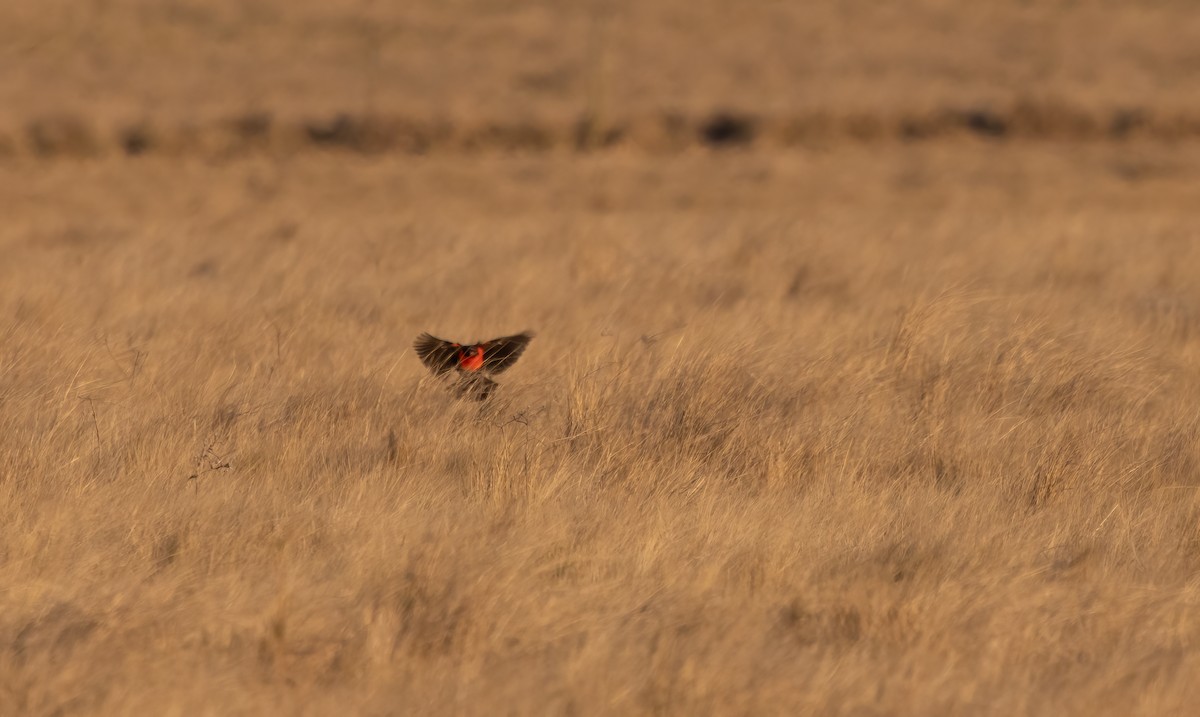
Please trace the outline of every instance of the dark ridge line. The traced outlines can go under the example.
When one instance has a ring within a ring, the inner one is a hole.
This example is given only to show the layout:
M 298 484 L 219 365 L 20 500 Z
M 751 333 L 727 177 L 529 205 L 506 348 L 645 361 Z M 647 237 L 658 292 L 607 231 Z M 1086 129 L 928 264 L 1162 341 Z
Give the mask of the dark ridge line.
M 158 154 L 227 157 L 253 153 L 292 153 L 308 151 L 343 151 L 366 155 L 394 153 L 416 155 L 438 152 L 593 152 L 625 147 L 650 152 L 677 152 L 695 148 L 782 148 L 885 141 L 922 142 L 954 137 L 975 137 L 990 141 L 1039 140 L 1102 142 L 1142 138 L 1172 141 L 1200 139 L 1200 114 L 1160 113 L 1141 107 L 1092 112 L 1057 103 L 1023 103 L 1002 110 L 980 107 L 889 115 L 816 112 L 783 118 L 726 110 L 696 115 L 669 112 L 625 121 L 602 122 L 588 115 L 564 124 L 512 121 L 464 123 L 390 115 L 342 113 L 310 119 L 279 119 L 268 113 L 258 112 L 204 122 L 167 126 L 143 119 L 104 131 L 80 115 L 64 114 L 35 117 L 13 132 L 0 131 L 0 158 L 26 156 L 37 158 L 87 158 L 114 154 L 135 157 Z

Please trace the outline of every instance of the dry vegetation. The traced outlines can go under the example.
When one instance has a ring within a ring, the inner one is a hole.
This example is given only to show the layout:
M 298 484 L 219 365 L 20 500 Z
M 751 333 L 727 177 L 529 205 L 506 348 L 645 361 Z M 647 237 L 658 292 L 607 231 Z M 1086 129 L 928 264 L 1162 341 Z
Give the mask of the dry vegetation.
M 523 147 L 539 149 L 618 144 L 659 151 L 694 143 L 717 112 L 749 120 L 748 138 L 769 146 L 810 145 L 849 137 L 927 139 L 962 133 L 1048 138 L 1200 137 L 1200 96 L 1194 90 L 1200 63 L 1200 16 L 1191 0 L 1044 2 L 977 0 L 967 9 L 952 0 L 782 2 L 768 0 L 610 0 L 497 2 L 493 0 L 19 0 L 0 5 L 0 64 L 20 70 L 0 73 L 0 157 L 10 154 L 92 156 L 118 153 L 221 156 L 267 150 L 287 155 L 307 144 L 344 146 L 363 152 Z
M 3 176 L 5 194 L 25 194 L 3 229 L 0 445 L 2 508 L 0 711 L 40 713 L 295 712 L 522 713 L 980 713 L 1165 714 L 1194 700 L 1198 655 L 1200 316 L 1196 154 L 1125 148 L 1045 152 L 963 145 L 941 149 L 846 150 L 826 156 L 693 155 L 650 164 L 639 158 L 359 161 L 336 157 L 209 167 L 152 161 L 12 167 Z M 542 332 L 488 407 L 447 402 L 406 347 L 422 328 L 470 338 L 530 326 Z
M 1097 135 L 1082 143 L 945 138 L 915 143 L 850 134 L 828 144 L 777 151 L 617 144 L 602 151 L 356 153 L 277 143 L 240 153 L 7 153 L 0 165 L 0 714 L 54 714 L 787 714 L 1188 714 L 1200 697 L 1200 146 Z M 1138 106 L 1176 112 L 1174 87 L 1195 63 L 1194 44 L 1135 40 L 1196 31 L 1185 3 L 1024 6 L 996 1 L 976 18 L 931 0 L 914 4 L 905 24 L 874 3 L 796 11 L 758 4 L 735 28 L 793 51 L 753 86 L 734 70 L 752 59 L 743 43 L 712 44 L 720 63 L 698 63 L 700 31 L 674 22 L 670 3 L 647 3 L 611 16 L 604 77 L 639 76 L 621 90 L 589 90 L 590 55 L 558 67 L 598 12 L 558 22 L 552 5 L 501 16 L 464 3 L 420 5 L 400 19 L 326 3 L 143 3 L 115 0 L 88 4 L 97 24 L 84 43 L 75 15 L 5 6 L 0 38 L 28 70 L 0 80 L 13 128 L 48 112 L 91 128 L 132 119 L 158 127 L 248 111 L 279 118 L 363 112 L 361 47 L 346 39 L 405 28 L 416 49 L 385 33 L 371 62 L 387 70 L 368 99 L 398 116 L 454 109 L 483 126 L 520 106 L 549 117 L 657 112 L 656 91 L 684 111 L 730 105 L 770 114 L 776 91 L 817 75 L 813 106 L 887 112 L 1020 98 L 1004 86 L 1032 88 L 1077 106 L 1116 106 L 1124 85 L 1141 77 Z M 449 401 L 408 349 L 420 330 L 470 340 L 530 328 L 540 334 L 487 405 Z M 1083 26 L 1075 56 L 1003 55 L 1022 29 L 1066 37 Z M 434 51 L 455 39 L 482 47 L 507 29 L 533 43 L 489 63 Z M 444 60 L 441 80 L 462 82 L 460 96 L 416 71 L 416 58 Z M 993 43 L 936 49 L 967 27 Z M 896 25 L 898 34 L 875 46 L 851 33 Z M 685 83 L 670 68 L 701 68 Z M 788 27 L 812 42 L 789 44 Z
M 573 118 L 586 101 L 617 116 L 723 107 L 767 113 L 856 108 L 884 113 L 907 109 L 1044 98 L 1087 107 L 1133 106 L 1200 113 L 1194 78 L 1200 66 L 1200 19 L 1191 0 L 1110 0 L 1068 1 L 977 0 L 967 9 L 952 0 L 777 2 L 770 0 L 582 0 L 578 2 L 466 0 L 387 2 L 366 0 L 15 0 L 0 6 L 0 61 L 26 70 L 0 73 L 0 117 L 22 123 L 32 114 L 73 110 L 104 120 L 155 118 L 195 120 L 248 110 L 297 115 L 373 110 L 474 120 Z

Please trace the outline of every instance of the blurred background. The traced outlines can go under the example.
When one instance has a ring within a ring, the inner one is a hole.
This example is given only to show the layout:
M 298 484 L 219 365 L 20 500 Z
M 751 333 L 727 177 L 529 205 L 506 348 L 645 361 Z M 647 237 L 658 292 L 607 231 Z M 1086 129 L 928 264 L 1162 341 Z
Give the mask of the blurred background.
M 308 145 L 343 147 L 359 152 L 627 147 L 673 150 L 699 143 L 788 144 L 887 138 L 921 141 L 958 132 L 1000 137 L 1111 139 L 1145 135 L 1175 138 L 1200 134 L 1200 15 L 1189 0 L 1158 0 L 1152 3 L 991 0 L 966 5 L 948 0 L 813 2 L 681 0 L 571 2 L 231 0 L 20 0 L 0 6 L 0 145 L 6 153 L 67 154 L 186 152 L 298 151 Z

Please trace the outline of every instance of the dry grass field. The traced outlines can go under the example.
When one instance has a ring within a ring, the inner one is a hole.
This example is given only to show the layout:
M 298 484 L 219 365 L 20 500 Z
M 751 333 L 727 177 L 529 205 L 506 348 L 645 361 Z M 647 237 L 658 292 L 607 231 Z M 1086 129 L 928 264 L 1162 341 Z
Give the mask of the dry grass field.
M 0 133 L 0 450 L 0 715 L 1186 715 L 1200 698 L 1200 142 L 1184 137 L 979 138 L 954 133 L 918 141 L 851 133 L 795 146 L 614 145 L 602 150 L 454 146 L 417 155 L 388 146 L 367 152 L 278 140 L 226 152 L 205 145 L 128 157 L 108 130 L 128 120 L 165 128 L 253 110 L 278 119 L 361 111 L 361 53 L 334 40 L 392 26 L 361 8 L 313 3 L 166 3 L 92 2 L 94 33 L 76 15 L 15 4 L 0 11 L 4 53 L 27 70 L 0 79 L 8 122 Z M 1111 2 L 1035 8 L 995 1 L 981 18 L 926 0 L 890 44 L 843 47 L 850 29 L 889 25 L 881 4 L 795 11 L 755 4 L 745 23 L 824 28 L 783 65 L 837 78 L 807 101 L 823 107 L 886 112 L 1014 99 L 987 93 L 1027 84 L 1072 107 L 1116 106 L 1127 81 L 1145 112 L 1191 112 L 1174 90 L 1198 60 L 1186 42 L 1140 40 L 1197 31 L 1185 2 L 1137 10 Z M 421 86 L 415 67 L 439 58 L 436 41 L 477 42 L 508 28 L 559 42 L 468 65 L 461 50 L 440 69 L 465 87 L 455 111 L 484 125 L 526 105 L 537 122 L 599 114 L 596 96 L 619 117 L 657 110 L 654 81 L 678 90 L 672 108 L 781 110 L 769 97 L 799 79 L 780 70 L 754 86 L 733 72 L 746 45 L 714 45 L 724 59 L 688 82 L 670 83 L 703 44 L 666 1 L 614 16 L 631 26 L 603 66 L 661 58 L 663 73 L 643 71 L 620 99 L 588 87 L 589 59 L 557 81 L 520 79 L 588 35 L 592 21 L 550 23 L 555 5 L 495 16 L 471 3 L 417 5 L 404 20 L 443 32 L 412 50 L 380 40 L 377 103 L 394 116 L 440 111 L 457 101 L 443 81 Z M 472 340 L 526 329 L 539 335 L 487 404 L 452 401 L 409 348 L 419 331 Z M 1064 61 L 999 55 L 1023 21 L 1049 39 L 1091 27 Z M 88 152 L 38 153 L 38 123 L 50 113 L 88 131 Z M 992 44 L 939 56 L 929 33 L 957 37 L 962 28 L 986 29 Z M 231 78 L 257 47 L 265 69 L 242 84 Z M 282 61 L 314 36 L 314 55 Z

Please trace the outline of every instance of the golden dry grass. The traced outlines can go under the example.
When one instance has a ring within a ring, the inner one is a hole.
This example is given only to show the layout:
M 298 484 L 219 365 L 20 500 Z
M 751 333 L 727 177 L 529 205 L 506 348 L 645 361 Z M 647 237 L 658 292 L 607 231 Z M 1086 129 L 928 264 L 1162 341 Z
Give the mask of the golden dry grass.
M 1185 715 L 1200 700 L 1200 134 L 1194 85 L 1200 17 L 1185 0 L 1144 3 L 912 3 L 524 2 L 504 9 L 480 0 L 399 3 L 260 0 L 53 0 L 0 6 L 0 114 L 0 715 L 256 714 L 659 715 Z M 409 350 L 419 331 L 475 340 L 530 328 L 540 334 L 487 405 L 449 401 Z M 751 118 L 756 141 L 710 152 L 702 124 L 722 109 Z
M 1195 149 L 1148 146 L 1027 148 L 961 144 L 809 154 L 688 154 L 649 162 L 640 157 L 357 160 L 336 155 L 217 165 L 160 160 L 7 164 L 0 185 L 15 201 L 0 232 L 0 586 L 0 712 L 7 714 L 1183 714 L 1196 698 L 1200 541 L 1200 290 Z M 447 402 L 407 348 L 421 329 L 469 339 L 529 327 L 541 333 L 488 406 Z
M 487 0 L 414 0 L 397 4 L 367 0 L 13 0 L 0 7 L 0 60 L 15 70 L 0 74 L 0 123 L 27 120 L 31 114 L 69 110 L 113 121 L 147 116 L 189 120 L 256 109 L 285 115 L 373 110 L 464 119 L 550 119 L 578 114 L 584 106 L 615 116 L 728 107 L 771 114 L 809 109 L 889 111 L 1047 97 L 1086 107 L 1127 106 L 1200 111 L 1193 82 L 1200 65 L 1200 18 L 1191 0 L 1044 2 L 981 0 L 968 7 L 947 0 L 778 2 L 749 0 L 732 5 L 721 0 L 528 0 L 504 5 Z

